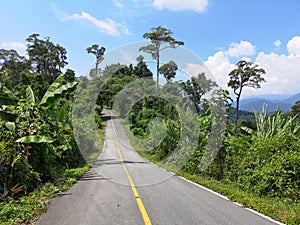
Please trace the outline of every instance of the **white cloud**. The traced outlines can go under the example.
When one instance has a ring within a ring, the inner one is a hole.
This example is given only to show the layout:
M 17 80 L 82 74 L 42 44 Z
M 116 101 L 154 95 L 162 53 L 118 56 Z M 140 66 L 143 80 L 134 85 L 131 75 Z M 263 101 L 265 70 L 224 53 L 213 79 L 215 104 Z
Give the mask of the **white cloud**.
M 273 44 L 277 47 L 280 47 L 281 45 L 282 44 L 280 40 L 276 40 Z
M 13 49 L 17 51 L 20 55 L 25 55 L 26 53 L 27 46 L 24 43 L 20 42 L 5 42 L 1 44 L 1 47 L 5 49 L 9 49 L 7 50 Z
M 153 5 L 156 8 L 160 9 L 160 10 L 165 8 L 172 11 L 191 10 L 197 12 L 201 12 L 205 11 L 208 5 L 208 0 L 183 0 L 185 1 L 179 0 L 154 0 Z
M 263 52 L 260 52 L 257 57 L 255 63 L 261 67 L 265 69 L 266 73 L 264 76 L 266 80 L 266 82 L 262 88 L 258 92 L 274 94 L 295 94 L 300 92 L 299 86 L 300 80 L 300 58 L 293 55 L 281 55 L 274 53 L 267 54 Z
M 288 41 L 287 46 L 288 53 L 291 54 L 300 56 L 300 36 L 296 36 L 294 37 L 290 40 Z
M 227 54 L 223 51 L 219 51 L 212 56 L 209 56 L 207 60 L 204 63 L 205 66 L 210 70 L 218 85 L 224 89 L 228 89 L 227 84 L 229 80 L 228 79 L 228 75 L 235 67 L 235 65 L 230 63 L 230 61 Z
M 108 35 L 115 36 L 120 36 L 122 32 L 124 35 L 129 35 L 130 33 L 128 29 L 124 24 L 118 23 L 111 19 L 107 18 L 103 20 L 98 19 L 85 12 L 81 12 L 81 14 L 76 13 L 69 16 L 68 15 L 64 15 L 60 13 L 59 16 L 60 16 L 62 21 L 70 20 L 79 21 L 86 21 L 88 22 L 97 28 L 102 32 Z
M 227 54 L 232 57 L 249 56 L 254 54 L 255 52 L 255 46 L 251 43 L 247 41 L 242 41 L 239 43 L 232 43 L 230 44 L 230 48 L 228 49 Z

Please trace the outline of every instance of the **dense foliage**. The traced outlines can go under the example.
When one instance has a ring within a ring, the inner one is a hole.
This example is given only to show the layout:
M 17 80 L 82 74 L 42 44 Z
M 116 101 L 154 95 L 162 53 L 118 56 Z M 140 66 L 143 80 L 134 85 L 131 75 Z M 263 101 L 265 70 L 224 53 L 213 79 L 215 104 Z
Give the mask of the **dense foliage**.
M 62 74 L 49 88 L 40 102 L 36 102 L 34 94 L 30 86 L 26 87 L 26 98 L 18 98 L 2 85 L 1 99 L 3 97 L 6 101 L 10 100 L 11 104 L 2 104 L 1 109 L 1 147 L 0 152 L 1 172 L 1 193 L 8 191 L 12 194 L 17 194 L 17 190 L 26 192 L 34 189 L 39 183 L 56 178 L 63 169 L 69 167 L 73 167 L 83 162 L 75 142 L 70 123 L 70 114 L 67 109 L 70 108 L 66 99 L 60 99 L 59 96 L 63 95 L 68 89 L 72 89 L 78 82 L 62 84 L 64 77 Z M 5 94 L 14 98 L 6 98 Z
M 33 34 L 26 39 L 28 46 L 27 50 L 29 57 L 28 59 L 20 55 L 14 50 L 6 50 L 2 49 L 0 52 L 1 61 L 0 70 L 0 107 L 0 186 L 1 200 L 8 196 L 19 196 L 35 189 L 39 184 L 53 180 L 62 174 L 66 168 L 73 168 L 85 163 L 76 144 L 71 123 L 71 115 L 72 95 L 78 83 L 75 79 L 75 73 L 68 69 L 65 74 L 59 75 L 66 62 L 66 50 L 62 47 L 53 43 L 47 37 L 45 40 L 39 39 L 39 35 Z
M 217 179 L 228 180 L 239 184 L 240 188 L 245 190 L 249 190 L 263 196 L 270 196 L 290 199 L 294 201 L 298 201 L 300 194 L 300 172 L 299 168 L 300 164 L 299 139 L 299 122 L 290 117 L 286 118 L 279 110 L 270 116 L 263 112 L 255 114 L 256 122 L 256 129 L 253 130 L 247 127 L 240 127 L 245 131 L 237 136 L 233 134 L 233 130 L 229 128 L 224 140 L 224 144 L 215 160 L 206 171 L 201 172 L 203 175 L 210 176 Z M 204 114 L 200 118 L 201 127 L 205 129 L 206 136 L 202 137 L 199 145 L 189 163 L 185 166 L 184 170 L 194 174 L 199 172 L 198 167 L 199 159 L 203 154 L 204 148 L 209 133 L 208 120 L 204 119 L 210 115 Z

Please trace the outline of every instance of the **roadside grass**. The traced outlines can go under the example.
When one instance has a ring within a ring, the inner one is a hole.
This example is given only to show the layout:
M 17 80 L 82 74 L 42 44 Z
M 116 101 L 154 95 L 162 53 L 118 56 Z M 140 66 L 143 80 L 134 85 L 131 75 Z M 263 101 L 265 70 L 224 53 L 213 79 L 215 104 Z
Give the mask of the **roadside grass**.
M 179 170 L 176 174 L 194 182 L 204 186 L 208 188 L 229 198 L 231 201 L 240 203 L 244 207 L 252 209 L 258 212 L 268 216 L 274 219 L 289 225 L 300 225 L 300 201 L 295 202 L 288 199 L 283 199 L 259 196 L 253 193 L 244 191 L 239 188 L 237 184 L 229 181 L 219 181 L 211 178 L 198 175 L 192 175 L 188 173 Z
M 296 202 L 289 199 L 282 199 L 263 196 L 259 196 L 256 194 L 242 190 L 239 188 L 238 184 L 225 180 L 218 180 L 208 177 L 203 176 L 196 174 L 190 174 L 186 172 L 182 171 L 172 171 L 172 169 L 163 167 L 169 171 L 175 172 L 176 175 L 181 176 L 189 180 L 199 184 L 216 192 L 228 197 L 231 201 L 241 203 L 243 207 L 252 209 L 262 214 L 288 225 L 300 225 L 300 199 Z M 144 158 L 156 164 L 159 164 L 159 162 L 155 155 L 151 154 L 143 149 L 140 149 L 139 145 L 135 142 L 136 138 L 134 138 L 128 126 L 124 120 L 120 119 L 123 127 L 130 141 L 133 148 Z
M 42 213 L 46 211 L 47 206 L 51 198 L 58 196 L 64 191 L 68 190 L 83 174 L 89 170 L 90 166 L 89 165 L 85 165 L 79 168 L 71 169 L 67 169 L 62 176 L 55 181 L 51 183 L 47 183 L 42 186 L 29 194 L 24 196 L 17 199 L 10 197 L 4 201 L 0 203 L 0 224 L 10 225 L 19 224 L 32 224 Z
M 101 128 L 103 128 L 98 130 L 98 134 L 100 138 L 99 145 L 100 146 L 103 146 L 104 140 L 104 135 L 105 123 L 103 120 L 101 123 Z M 87 161 L 91 164 L 97 160 L 99 156 L 102 152 L 102 147 L 97 152 L 93 152 L 93 153 L 89 155 L 89 157 Z

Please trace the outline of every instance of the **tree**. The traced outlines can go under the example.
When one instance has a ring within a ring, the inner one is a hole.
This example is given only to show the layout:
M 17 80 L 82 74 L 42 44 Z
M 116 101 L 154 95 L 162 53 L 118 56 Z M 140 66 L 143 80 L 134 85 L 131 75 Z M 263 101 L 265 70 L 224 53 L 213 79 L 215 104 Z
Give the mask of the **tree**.
M 172 60 L 167 63 L 163 65 L 159 68 L 159 73 L 163 75 L 167 81 L 168 82 L 173 78 L 175 77 L 176 73 L 176 72 L 178 68 L 177 64 L 173 61 Z
M 296 101 L 295 103 L 291 108 L 290 115 L 299 119 L 300 119 L 300 101 Z
M 134 67 L 133 71 L 133 75 L 134 75 L 140 78 L 147 77 L 151 77 L 153 76 L 152 72 L 148 69 L 147 64 L 143 61 L 144 59 L 145 58 L 141 55 L 137 57 L 137 62 L 138 62 L 136 66 Z
M 260 68 L 258 68 L 258 65 L 253 65 L 253 63 L 244 60 L 240 60 L 237 64 L 237 68 L 233 70 L 229 73 L 229 77 L 230 79 L 228 83 L 228 86 L 232 88 L 236 97 L 235 121 L 235 123 L 236 127 L 239 114 L 238 113 L 239 107 L 239 103 L 243 88 L 245 87 L 260 88 L 260 84 L 261 82 L 265 82 L 265 79 L 261 76 L 266 73 L 264 69 Z
M 103 47 L 99 48 L 99 45 L 97 44 L 93 44 L 93 45 L 89 47 L 86 49 L 88 53 L 90 53 L 94 54 L 96 58 L 95 70 L 94 74 L 92 71 L 92 75 L 96 75 L 100 74 L 98 72 L 98 67 L 101 62 L 104 58 L 103 56 L 106 49 Z
M 0 49 L 0 81 L 3 82 L 8 81 L 12 82 L 12 85 L 17 85 L 20 81 L 20 73 L 27 70 L 28 71 L 30 66 L 27 59 L 23 56 L 20 56 L 17 51 L 12 49 L 10 50 Z
M 70 69 L 67 69 L 65 73 L 65 80 L 68 82 L 74 82 L 76 79 L 75 71 Z
M 40 34 L 32 34 L 25 40 L 28 42 L 27 46 L 27 50 L 29 57 L 29 61 L 32 66 L 33 73 L 42 74 L 45 78 L 45 79 L 50 85 L 61 73 L 61 69 L 68 63 L 66 62 L 67 56 L 66 57 L 67 52 L 66 49 L 61 46 L 50 41 L 50 37 L 47 37 L 43 40 L 39 38 Z
M 26 72 L 22 72 L 20 75 L 20 81 L 18 85 L 16 87 L 16 91 L 22 96 L 26 96 L 26 89 L 28 85 L 30 85 L 35 94 L 36 99 L 40 100 L 43 96 L 47 90 L 50 85 L 45 78 L 44 75 L 37 73 Z
M 159 74 L 160 52 L 165 49 L 168 48 L 175 48 L 181 45 L 184 45 L 184 42 L 180 41 L 176 41 L 172 36 L 173 32 L 167 29 L 160 26 L 152 28 L 152 32 L 143 34 L 143 38 L 150 39 L 151 42 L 152 43 L 146 46 L 142 46 L 139 50 L 150 54 L 155 61 L 156 59 L 156 71 L 157 79 L 156 83 L 158 88 L 159 82 Z
M 202 97 L 207 93 L 212 90 L 213 87 L 217 87 L 217 86 L 216 82 L 206 78 L 205 73 L 201 73 L 196 77 L 192 77 L 191 80 L 187 80 L 186 82 L 182 82 L 181 85 L 187 94 L 191 99 L 195 106 L 198 113 L 200 112 L 200 108 L 201 102 Z

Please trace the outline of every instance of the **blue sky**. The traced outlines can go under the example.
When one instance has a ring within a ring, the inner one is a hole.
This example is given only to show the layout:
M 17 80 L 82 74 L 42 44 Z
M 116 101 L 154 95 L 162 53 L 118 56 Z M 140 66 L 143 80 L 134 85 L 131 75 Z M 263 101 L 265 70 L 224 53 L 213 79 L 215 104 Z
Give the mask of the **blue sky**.
M 269 94 L 292 94 L 300 92 L 300 0 L 184 0 L 76 0 L 70 1 L 12 0 L 8 1 L 0 0 L 1 10 L 0 18 L 1 22 L 0 48 L 10 49 L 14 48 L 21 54 L 25 54 L 26 44 L 25 40 L 31 33 L 37 33 L 44 37 L 50 37 L 52 41 L 61 45 L 68 50 L 68 68 L 75 70 L 78 76 L 84 74 L 94 62 L 94 57 L 87 54 L 85 49 L 92 44 L 96 43 L 106 48 L 107 52 L 121 45 L 143 40 L 142 35 L 153 27 L 161 25 L 173 31 L 175 39 L 185 41 L 185 47 L 199 56 L 212 73 L 219 85 L 225 88 L 228 81 L 228 73 L 234 68 L 236 62 L 243 58 L 250 59 L 264 68 L 268 72 L 265 76 L 266 82 L 260 90 L 246 89 L 244 95 Z

